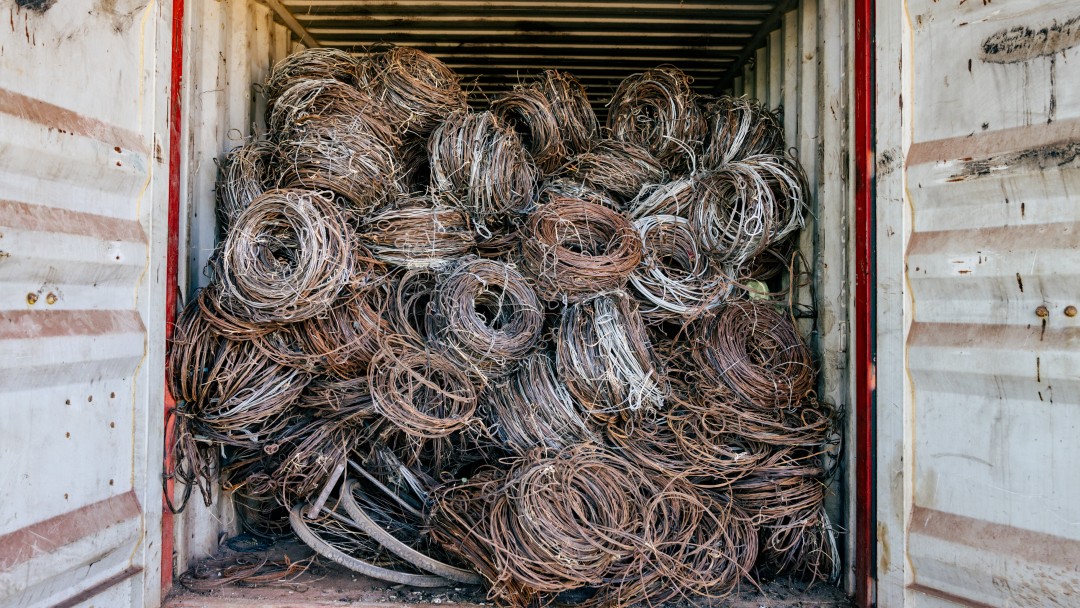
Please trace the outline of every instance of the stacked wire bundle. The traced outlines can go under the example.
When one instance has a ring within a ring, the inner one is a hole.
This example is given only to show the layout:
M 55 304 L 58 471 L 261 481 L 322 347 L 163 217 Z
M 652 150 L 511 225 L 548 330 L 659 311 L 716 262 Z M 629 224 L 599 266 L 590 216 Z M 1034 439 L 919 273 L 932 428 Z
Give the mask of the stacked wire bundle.
M 575 601 L 584 606 L 625 606 L 725 596 L 754 578 L 787 572 L 827 580 L 839 573 L 834 535 L 823 504 L 835 456 L 839 412 L 816 399 L 817 365 L 792 319 L 789 290 L 797 288 L 792 235 L 801 228 L 811 193 L 801 167 L 785 154 L 777 116 L 748 100 L 719 98 L 701 112 L 689 78 L 670 66 L 628 77 L 610 102 L 608 130 L 602 132 L 583 86 L 570 74 L 547 70 L 483 108 L 468 109 L 457 75 L 438 59 L 415 49 L 394 48 L 357 58 L 339 51 L 305 50 L 276 65 L 267 83 L 269 136 L 238 147 L 225 158 L 217 191 L 223 238 L 210 261 L 209 283 L 183 308 L 170 347 L 170 389 L 178 401 L 170 426 L 176 464 L 170 475 L 208 501 L 221 492 L 232 494 L 244 530 L 269 537 L 291 529 L 321 557 L 368 576 L 411 586 L 483 583 L 496 603 L 509 606 Z

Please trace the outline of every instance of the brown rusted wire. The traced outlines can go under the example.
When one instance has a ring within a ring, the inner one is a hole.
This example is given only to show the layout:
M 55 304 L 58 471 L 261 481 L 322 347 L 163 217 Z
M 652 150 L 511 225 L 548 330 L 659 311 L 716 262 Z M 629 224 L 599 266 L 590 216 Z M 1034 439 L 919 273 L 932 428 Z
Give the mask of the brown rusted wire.
M 784 152 L 784 136 L 783 127 L 778 115 L 768 110 L 757 100 L 740 97 L 724 96 L 706 105 L 705 112 L 709 130 L 708 142 L 703 155 L 703 163 L 706 169 L 717 169 L 728 163 L 742 160 L 748 157 L 761 154 L 780 155 Z
M 466 95 L 460 86 L 458 76 L 439 59 L 418 49 L 407 47 L 394 47 L 384 52 L 369 56 L 359 63 L 358 80 L 361 88 L 369 94 L 381 113 L 399 132 L 422 137 L 427 136 L 449 113 L 466 110 Z
M 492 431 L 510 451 L 518 455 L 524 455 L 534 448 L 566 449 L 578 443 L 598 442 L 598 436 L 582 414 L 579 407 L 556 374 L 551 358 L 546 353 L 538 352 L 526 358 L 514 374 L 490 385 L 482 397 L 482 403 Z
M 537 170 L 513 129 L 501 124 L 492 113 L 454 112 L 436 129 L 427 142 L 431 169 L 431 183 L 436 201 L 462 208 L 471 216 L 478 234 L 483 238 L 491 237 L 491 228 L 531 209 L 536 195 Z
M 591 416 L 602 422 L 613 422 L 639 413 L 662 410 L 669 390 L 665 375 L 657 362 L 635 304 L 625 292 L 607 292 L 569 305 L 563 313 L 556 343 L 557 368 L 571 393 Z
M 310 48 L 289 55 L 274 65 L 267 80 L 266 87 L 268 106 L 272 108 L 278 97 L 287 89 L 298 81 L 311 80 L 336 80 L 349 85 L 355 84 L 355 79 L 358 62 L 352 55 L 338 49 L 322 48 Z
M 523 267 L 535 282 L 539 295 L 546 300 L 573 300 L 593 294 L 621 287 L 640 261 L 643 253 L 640 236 L 631 223 L 616 211 L 584 200 L 550 195 L 543 205 L 529 216 L 525 237 L 521 241 L 521 259 Z
M 694 350 L 694 358 L 707 385 L 725 387 L 736 394 L 747 407 L 769 412 L 795 406 L 802 402 L 815 388 L 815 366 L 809 351 L 790 318 L 778 310 L 772 303 L 753 300 L 731 301 L 718 313 L 702 321 L 699 346 Z
M 369 217 L 359 235 L 361 240 L 378 260 L 387 264 L 409 268 L 428 267 L 444 265 L 470 252 L 476 244 L 467 215 L 459 209 L 436 204 L 428 196 L 417 196 L 385 209 Z
M 635 198 L 645 185 L 660 183 L 665 179 L 665 173 L 663 168 L 647 149 L 633 143 L 607 139 L 599 141 L 589 149 L 568 158 L 559 173 L 571 181 L 579 182 L 593 189 L 609 192 L 623 202 Z
M 496 376 L 509 370 L 537 346 L 544 319 L 542 307 L 535 293 L 525 279 L 514 267 L 502 262 L 470 256 L 460 259 L 439 283 L 432 300 L 428 320 L 428 341 L 441 347 L 455 361 L 486 376 Z
M 513 90 L 498 97 L 490 104 L 490 108 L 501 123 L 514 129 L 532 158 L 539 172 L 544 175 L 553 173 L 563 162 L 567 154 L 559 125 L 548 99 L 542 91 L 537 88 L 527 87 L 518 87 Z
M 391 292 L 384 315 L 389 323 L 393 333 L 419 347 L 424 346 L 426 342 L 428 307 L 436 287 L 438 276 L 432 269 L 421 267 L 397 272 L 388 277 Z
M 655 69 L 632 75 L 624 79 L 607 105 L 609 109 L 607 127 L 614 138 L 647 148 L 668 171 L 682 172 L 695 170 L 697 152 L 701 149 L 708 128 L 698 106 L 691 85 L 691 78 L 674 66 L 662 66 Z
M 268 191 L 256 199 L 237 218 L 222 247 L 217 276 L 222 286 L 219 305 L 245 320 L 256 323 L 295 322 L 313 317 L 327 310 L 337 299 L 342 290 L 353 278 L 354 267 L 351 256 L 353 245 L 351 233 L 340 213 L 326 196 L 302 190 L 287 189 Z
M 248 207 L 251 201 L 275 185 L 276 177 L 273 171 L 277 153 L 277 145 L 272 141 L 256 140 L 234 148 L 222 158 L 217 188 L 217 215 L 223 233 L 227 231 L 239 213 Z
M 463 428 L 473 422 L 478 399 L 477 379 L 465 369 L 460 368 L 442 354 L 422 351 L 405 339 L 389 335 L 370 365 L 369 383 L 376 410 L 384 417 L 409 436 L 424 439 L 439 439 Z
M 545 95 L 560 132 L 564 146 L 568 154 L 578 153 L 587 151 L 598 137 L 600 130 L 596 115 L 587 98 L 584 86 L 571 74 L 554 70 L 546 70 L 537 77 L 533 86 Z
M 207 593 L 232 585 L 243 587 L 285 587 L 295 591 L 303 591 L 308 587 L 295 580 L 310 567 L 312 560 L 308 559 L 293 561 L 286 555 L 279 561 L 271 561 L 267 555 L 242 554 L 228 557 L 212 558 L 201 561 L 178 577 L 179 583 L 188 590 L 200 593 Z

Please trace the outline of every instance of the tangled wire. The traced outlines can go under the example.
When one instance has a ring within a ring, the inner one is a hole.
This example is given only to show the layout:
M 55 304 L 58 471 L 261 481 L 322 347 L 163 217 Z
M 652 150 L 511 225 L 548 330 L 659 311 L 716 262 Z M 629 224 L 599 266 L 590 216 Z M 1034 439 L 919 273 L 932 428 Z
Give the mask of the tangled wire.
M 427 136 L 449 113 L 466 110 L 466 96 L 459 83 L 459 77 L 442 62 L 433 56 L 411 47 L 394 47 L 385 52 L 371 56 L 361 63 L 358 72 L 358 82 L 371 96 L 392 125 L 401 133 L 422 137 Z
M 499 223 L 526 212 L 533 206 L 536 192 L 537 171 L 515 132 L 499 122 L 491 112 L 454 112 L 431 135 L 428 146 L 431 169 L 431 182 L 437 201 L 460 207 L 469 213 L 479 235 L 486 238 L 492 235 L 487 222 Z
M 539 295 L 546 300 L 572 300 L 623 286 L 642 258 L 642 244 L 639 234 L 628 220 L 616 211 L 584 200 L 551 195 L 545 203 L 529 216 L 526 229 L 527 237 L 521 240 L 521 255 L 523 267 L 535 282 Z
M 272 168 L 275 164 L 277 145 L 271 141 L 257 140 L 234 148 L 225 156 L 222 162 L 217 187 L 217 211 L 219 223 L 226 233 L 235 220 L 236 216 L 250 205 L 251 201 L 273 186 L 274 178 Z
M 368 217 L 359 235 L 362 243 L 369 248 L 375 258 L 387 264 L 408 268 L 431 267 L 446 264 L 470 252 L 476 243 L 466 214 L 459 209 L 434 203 L 429 197 L 421 196 L 402 201 L 398 206 L 389 207 Z
M 588 150 L 569 158 L 560 171 L 564 176 L 573 181 L 582 183 L 593 189 L 606 191 L 624 201 L 634 198 L 646 184 L 660 183 L 665 177 L 664 169 L 646 149 L 636 144 L 614 140 L 600 140 Z
M 707 169 L 717 169 L 727 164 L 758 155 L 782 156 L 784 148 L 784 132 L 778 116 L 764 108 L 760 102 L 743 97 L 724 96 L 707 105 L 705 111 L 709 127 L 709 139 L 704 154 L 704 164 Z
M 297 82 L 327 80 L 336 80 L 346 84 L 354 84 L 358 62 L 352 55 L 338 49 L 322 48 L 310 48 L 290 55 L 280 61 L 272 68 L 265 87 L 268 99 L 268 107 L 273 107 L 278 97 L 287 89 Z
M 551 174 L 561 165 L 567 154 L 561 131 L 548 99 L 539 88 L 518 87 L 494 100 L 491 104 L 491 111 L 502 123 L 514 129 L 528 151 L 540 173 L 544 175 Z
M 439 283 L 430 306 L 431 314 L 428 318 L 428 343 L 441 345 L 453 359 L 485 375 L 498 375 L 510 368 L 537 346 L 543 323 L 543 311 L 535 293 L 523 277 L 514 267 L 502 262 L 466 256 L 460 260 Z
M 551 113 L 557 124 L 567 153 L 578 153 L 587 151 L 599 136 L 600 128 L 595 112 L 588 101 L 584 87 L 573 75 L 555 70 L 546 70 L 537 77 L 533 86 L 543 94 L 547 100 Z
M 695 99 L 689 78 L 680 70 L 671 66 L 664 66 L 625 78 L 608 104 L 609 110 L 607 126 L 614 138 L 647 148 L 666 169 L 676 172 L 695 169 L 695 157 L 702 144 L 707 131 L 707 126 Z

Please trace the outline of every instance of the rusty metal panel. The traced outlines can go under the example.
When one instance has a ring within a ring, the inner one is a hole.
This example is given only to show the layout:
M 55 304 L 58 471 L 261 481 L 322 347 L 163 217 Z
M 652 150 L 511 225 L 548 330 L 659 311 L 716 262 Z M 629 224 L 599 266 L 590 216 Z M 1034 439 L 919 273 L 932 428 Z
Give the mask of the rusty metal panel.
M 160 468 L 162 449 L 162 396 L 165 241 L 168 59 L 169 13 L 159 5 L 136 0 L 71 0 L 55 8 L 52 2 L 6 2 L 0 30 L 0 418 L 0 488 L 0 606 L 75 605 L 105 601 L 112 606 L 156 605 L 159 600 Z
M 907 336 L 907 446 L 904 455 L 911 465 L 907 500 L 906 576 L 909 605 L 1080 606 L 1080 490 L 1075 469 L 1080 453 L 1080 318 L 1074 314 L 1080 303 L 1080 208 L 1074 200 L 1080 189 L 1080 9 L 1074 0 L 948 3 L 910 0 L 907 5 L 911 61 L 904 63 L 911 106 L 910 141 L 903 184 L 910 215 L 905 270 L 913 301 Z

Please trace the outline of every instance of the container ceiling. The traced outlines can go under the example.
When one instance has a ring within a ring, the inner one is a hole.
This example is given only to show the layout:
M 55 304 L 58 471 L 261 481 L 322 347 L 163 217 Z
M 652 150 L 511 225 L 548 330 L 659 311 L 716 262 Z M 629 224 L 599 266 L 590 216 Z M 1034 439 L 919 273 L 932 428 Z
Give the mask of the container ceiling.
M 545 69 L 554 68 L 574 73 L 586 86 L 594 106 L 602 107 L 624 76 L 663 64 L 675 64 L 694 78 L 696 91 L 710 94 L 730 84 L 729 73 L 740 68 L 765 41 L 768 32 L 778 27 L 782 14 L 797 3 L 792 0 L 747 0 L 729 2 L 662 0 L 642 1 L 600 0 L 555 2 L 458 0 L 450 1 L 266 0 L 299 36 L 325 46 L 358 53 L 391 45 L 413 46 L 435 55 L 461 75 L 472 99 L 499 94 Z

